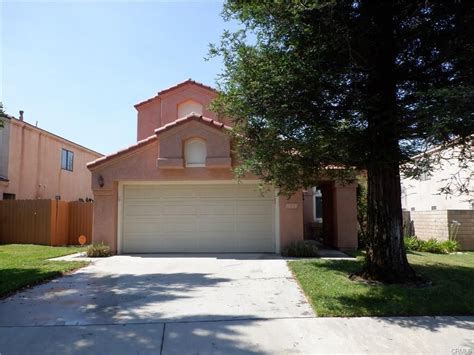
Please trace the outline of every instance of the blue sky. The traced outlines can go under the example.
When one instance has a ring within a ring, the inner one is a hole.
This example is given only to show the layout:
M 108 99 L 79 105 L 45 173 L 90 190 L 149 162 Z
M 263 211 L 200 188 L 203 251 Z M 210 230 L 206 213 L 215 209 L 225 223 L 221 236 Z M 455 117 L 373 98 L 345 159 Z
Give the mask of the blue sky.
M 235 24 L 226 23 L 221 17 L 222 3 L 217 1 L 187 2 L 160 2 L 156 1 L 140 2 L 94 2 L 85 0 L 58 2 L 17 2 L 9 1 L 1 3 L 1 77 L 0 100 L 4 105 L 6 112 L 17 117 L 20 109 L 25 110 L 25 120 L 38 126 L 102 153 L 109 153 L 134 143 L 136 139 L 136 112 L 133 105 L 155 95 L 160 90 L 190 78 L 214 86 L 218 74 L 222 68 L 221 59 L 204 60 L 210 42 L 216 43 L 225 28 L 235 28 Z

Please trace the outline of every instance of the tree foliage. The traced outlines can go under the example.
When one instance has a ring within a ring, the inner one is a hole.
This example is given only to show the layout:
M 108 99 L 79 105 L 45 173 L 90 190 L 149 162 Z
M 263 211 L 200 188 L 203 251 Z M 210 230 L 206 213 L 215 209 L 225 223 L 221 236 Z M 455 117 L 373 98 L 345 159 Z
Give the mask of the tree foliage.
M 251 172 L 288 193 L 314 185 L 328 176 L 344 180 L 353 177 L 354 170 L 365 169 L 368 177 L 367 236 L 367 260 L 363 276 L 390 282 L 398 282 L 416 278 L 408 265 L 403 245 L 400 194 L 400 165 L 406 175 L 416 177 L 436 166 L 436 157 L 425 152 L 435 146 L 447 147 L 455 143 L 465 152 L 471 151 L 474 128 L 474 3 L 466 0 L 446 1 L 411 1 L 343 0 L 250 2 L 228 0 L 224 6 L 224 17 L 242 23 L 241 30 L 224 32 L 220 43 L 211 47 L 211 55 L 221 55 L 226 66 L 219 79 L 220 94 L 214 105 L 215 110 L 234 118 L 237 149 L 242 159 L 240 174 Z M 458 160 L 469 160 L 469 154 L 460 154 Z
M 320 177 L 328 172 L 325 167 L 333 165 L 366 169 L 370 159 L 367 108 L 374 101 L 369 97 L 368 78 L 371 63 L 367 59 L 375 51 L 369 19 L 361 14 L 365 5 L 364 1 L 349 1 L 243 2 L 230 0 L 225 4 L 224 17 L 242 22 L 243 27 L 240 31 L 224 33 L 220 44 L 211 48 L 211 54 L 223 56 L 225 67 L 219 81 L 222 94 L 214 106 L 217 110 L 236 118 L 238 134 L 243 133 L 238 149 L 245 163 L 242 169 L 255 172 L 284 189 L 295 191 L 298 187 L 314 185 Z M 448 145 L 456 139 L 462 144 L 468 143 L 470 134 L 474 131 L 474 28 L 473 3 L 469 1 L 423 1 L 394 1 L 394 69 L 397 119 L 396 126 L 399 151 L 394 159 L 402 163 L 409 162 L 416 163 L 406 165 L 406 174 L 416 177 L 433 167 L 433 157 L 420 157 L 415 161 L 410 159 L 436 145 Z M 341 175 L 340 169 L 329 173 Z

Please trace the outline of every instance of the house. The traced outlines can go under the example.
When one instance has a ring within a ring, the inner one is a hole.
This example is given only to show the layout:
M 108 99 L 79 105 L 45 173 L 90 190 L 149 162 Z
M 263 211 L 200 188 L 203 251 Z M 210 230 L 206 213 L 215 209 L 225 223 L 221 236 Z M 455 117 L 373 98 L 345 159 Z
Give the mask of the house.
M 259 190 L 259 179 L 255 176 L 249 176 L 237 182 L 232 169 L 238 164 L 232 149 L 232 139 L 228 133 L 232 130 L 232 122 L 209 111 L 208 106 L 218 93 L 213 88 L 191 80 L 186 81 L 162 91 L 150 99 L 134 105 L 138 112 L 137 143 L 113 154 L 98 159 L 88 164 L 92 174 L 92 186 L 95 201 L 94 214 L 93 241 L 104 241 L 117 253 L 176 252 L 263 252 L 278 253 L 290 242 L 304 239 L 305 224 L 324 220 L 327 243 L 340 249 L 354 249 L 357 245 L 356 200 L 356 186 L 352 184 L 341 185 L 333 181 L 322 181 L 315 193 L 322 195 L 322 214 L 311 212 L 314 207 L 311 189 L 305 192 L 299 191 L 290 197 L 280 196 L 271 185 Z M 305 216 L 314 216 L 319 220 L 305 220 Z
M 93 194 L 90 186 L 91 172 L 86 168 L 86 163 L 103 155 L 24 121 L 22 110 L 18 119 L 7 115 L 0 117 L 4 127 L 0 129 L 0 199 L 59 199 L 68 201 L 73 200 L 92 198 Z
M 459 210 L 469 210 L 474 209 L 474 176 L 470 178 L 474 169 L 474 160 L 467 162 L 467 166 L 462 168 L 461 164 L 458 159 L 460 150 L 459 147 L 450 147 L 441 152 L 442 158 L 439 165 L 433 171 L 422 174 L 419 179 L 408 178 L 402 176 L 401 184 L 402 186 L 402 206 L 405 210 L 412 211 L 422 211 L 454 209 Z M 448 194 L 441 193 L 441 189 L 447 186 L 449 184 L 454 191 Z M 464 193 L 458 193 L 460 184 L 465 184 L 467 181 L 467 191 Z M 439 148 L 433 148 L 425 154 L 439 154 Z M 474 148 L 471 148 L 471 157 L 474 153 Z
M 401 182 L 402 194 L 402 207 L 404 211 L 405 220 L 410 221 L 411 227 L 408 233 L 416 235 L 419 239 L 427 240 L 431 239 L 446 240 L 454 236 L 460 244 L 462 250 L 474 250 L 474 160 L 469 160 L 464 167 L 459 161 L 460 148 L 455 146 L 442 150 L 438 146 L 430 150 L 425 154 L 431 155 L 440 154 L 440 163 L 432 172 L 424 173 L 418 180 L 402 176 Z M 448 186 L 452 187 L 452 193 L 442 193 L 441 189 Z M 474 150 L 472 146 L 469 153 L 472 157 Z M 467 190 L 460 194 L 460 187 Z

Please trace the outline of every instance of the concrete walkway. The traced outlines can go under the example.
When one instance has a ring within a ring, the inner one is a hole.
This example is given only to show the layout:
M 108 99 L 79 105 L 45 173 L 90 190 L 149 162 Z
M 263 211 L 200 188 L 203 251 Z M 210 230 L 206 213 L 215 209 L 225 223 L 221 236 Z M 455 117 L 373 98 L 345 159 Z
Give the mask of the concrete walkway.
M 269 255 L 242 255 L 198 256 L 118 256 L 97 260 L 93 264 L 70 275 L 19 293 L 0 302 L 0 354 L 52 354 L 97 353 L 132 354 L 141 353 L 165 354 L 250 353 L 260 354 L 317 353 L 413 353 L 468 354 L 474 347 L 474 317 L 368 318 L 317 318 L 288 270 L 285 259 Z

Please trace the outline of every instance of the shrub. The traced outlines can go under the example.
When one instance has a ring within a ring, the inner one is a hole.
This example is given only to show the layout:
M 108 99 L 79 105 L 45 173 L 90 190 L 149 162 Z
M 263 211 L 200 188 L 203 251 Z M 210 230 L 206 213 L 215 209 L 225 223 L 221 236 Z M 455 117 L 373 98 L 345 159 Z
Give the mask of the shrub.
M 458 242 L 454 240 L 439 241 L 433 238 L 426 241 L 418 239 L 418 238 L 414 236 L 412 237 L 404 237 L 404 243 L 407 250 L 433 253 L 442 254 L 446 254 L 454 252 L 458 250 L 460 246 Z
M 420 240 L 418 239 L 414 236 L 406 236 L 408 237 L 404 237 L 404 243 L 407 250 L 419 251 L 420 245 Z
M 455 240 L 448 240 L 442 242 L 443 248 L 444 248 L 446 253 L 451 253 L 455 252 L 459 250 L 460 246 L 459 242 Z
M 444 251 L 439 241 L 433 238 L 430 239 L 426 241 L 420 241 L 420 251 L 425 252 L 441 254 L 445 252 Z
M 98 243 L 91 244 L 88 248 L 87 247 L 86 253 L 88 257 L 107 257 L 112 255 L 112 253 L 109 246 L 105 244 L 102 242 Z
M 318 250 L 317 246 L 313 243 L 308 241 L 294 241 L 284 248 L 282 252 L 282 256 L 295 257 L 314 257 L 318 256 Z

